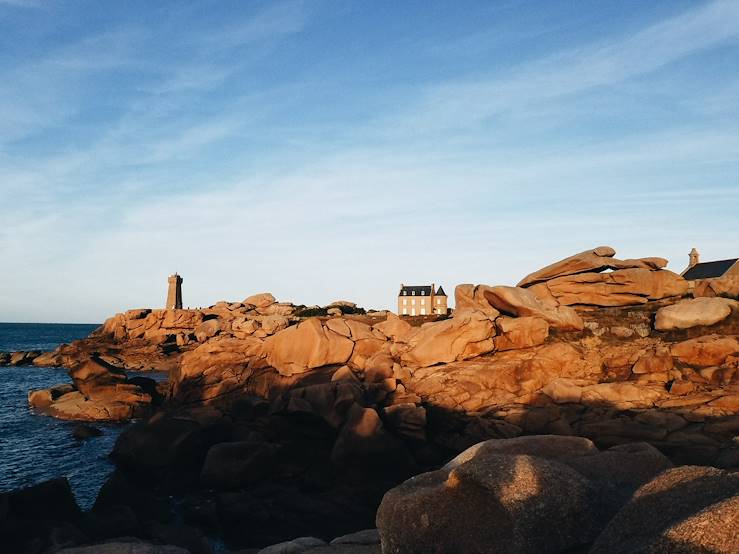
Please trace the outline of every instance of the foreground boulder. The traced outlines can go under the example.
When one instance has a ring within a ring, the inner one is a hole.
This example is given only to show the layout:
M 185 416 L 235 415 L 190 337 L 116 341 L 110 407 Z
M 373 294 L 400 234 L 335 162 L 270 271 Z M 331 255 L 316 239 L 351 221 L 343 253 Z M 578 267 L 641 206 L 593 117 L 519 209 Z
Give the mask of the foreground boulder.
M 590 552 L 594 554 L 623 554 L 637 552 L 649 552 L 729 554 L 739 552 L 739 475 L 711 468 L 690 466 L 684 466 L 667 471 L 637 490 L 633 497 L 610 522 L 598 539 Z
M 630 456 L 628 451 L 604 457 L 609 451 L 601 452 L 587 439 L 573 437 L 531 436 L 513 439 L 486 441 L 467 450 L 440 470 L 416 476 L 386 494 L 377 513 L 377 525 L 382 538 L 383 552 L 392 553 L 460 552 L 481 553 L 509 552 L 522 553 L 561 552 L 584 547 L 593 541 L 630 490 L 670 465 L 666 459 L 649 446 L 649 470 L 618 481 L 609 477 L 616 467 Z

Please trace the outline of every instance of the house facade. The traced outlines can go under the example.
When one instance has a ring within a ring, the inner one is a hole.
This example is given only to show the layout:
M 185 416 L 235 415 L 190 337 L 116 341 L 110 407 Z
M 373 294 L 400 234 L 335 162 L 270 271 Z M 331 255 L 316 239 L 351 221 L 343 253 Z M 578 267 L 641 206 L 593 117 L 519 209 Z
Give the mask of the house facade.
M 447 314 L 448 309 L 446 293 L 440 285 L 437 289 L 433 283 L 429 286 L 427 285 L 415 286 L 401 284 L 398 299 L 398 315 L 414 316 L 435 315 L 442 315 Z

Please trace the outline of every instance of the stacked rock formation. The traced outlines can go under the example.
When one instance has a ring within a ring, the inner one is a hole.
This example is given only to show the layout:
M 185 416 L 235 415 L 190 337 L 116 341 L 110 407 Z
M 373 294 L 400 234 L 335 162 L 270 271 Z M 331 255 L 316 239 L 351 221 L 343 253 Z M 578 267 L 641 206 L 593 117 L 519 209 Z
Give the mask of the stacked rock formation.
M 60 385 L 47 389 L 31 391 L 28 396 L 29 405 L 38 411 L 62 419 L 118 421 L 151 414 L 151 408 L 159 404 L 162 396 L 154 380 L 142 377 L 128 378 L 123 370 L 109 364 L 97 356 L 94 356 L 72 368 L 69 373 L 73 383 L 68 385 Z

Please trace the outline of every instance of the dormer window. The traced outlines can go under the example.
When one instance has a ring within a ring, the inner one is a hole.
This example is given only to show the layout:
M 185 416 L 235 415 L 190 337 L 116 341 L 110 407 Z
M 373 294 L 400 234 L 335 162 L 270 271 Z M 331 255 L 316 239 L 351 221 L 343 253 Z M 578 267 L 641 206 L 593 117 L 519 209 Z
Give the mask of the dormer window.
M 425 291 L 423 289 L 421 292 L 421 295 L 425 295 Z
M 415 291 L 416 290 L 412 291 L 412 295 L 416 296 L 415 295 Z
M 407 296 L 407 292 L 405 289 L 403 292 L 404 297 L 405 296 Z

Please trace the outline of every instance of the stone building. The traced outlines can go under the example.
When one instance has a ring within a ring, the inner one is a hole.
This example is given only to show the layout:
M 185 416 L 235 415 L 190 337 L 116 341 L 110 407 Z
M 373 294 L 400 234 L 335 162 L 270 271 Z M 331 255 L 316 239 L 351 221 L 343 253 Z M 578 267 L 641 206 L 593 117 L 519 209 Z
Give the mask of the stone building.
M 400 285 L 400 291 L 398 297 L 398 314 L 414 316 L 419 315 L 446 314 L 448 310 L 446 293 L 440 285 L 437 289 L 433 283 L 429 286 L 410 286 L 403 284 Z
M 731 276 L 739 276 L 739 258 L 730 259 L 707 262 L 700 262 L 699 257 L 699 253 L 694 247 L 689 254 L 689 265 L 681 274 L 684 279 L 691 281 L 705 280 Z
M 182 277 L 176 273 L 168 277 L 168 292 L 167 296 L 166 309 L 182 309 L 182 296 L 181 285 L 183 281 Z

